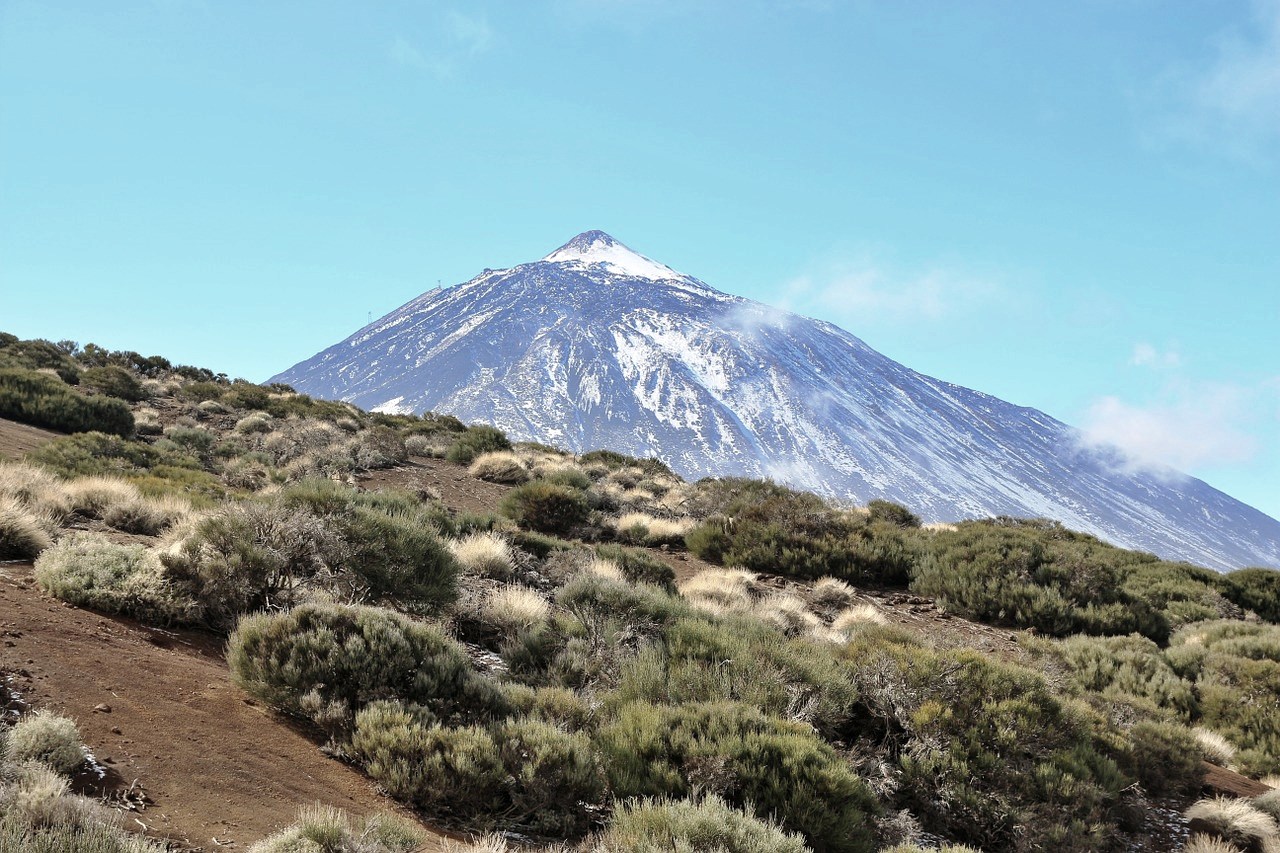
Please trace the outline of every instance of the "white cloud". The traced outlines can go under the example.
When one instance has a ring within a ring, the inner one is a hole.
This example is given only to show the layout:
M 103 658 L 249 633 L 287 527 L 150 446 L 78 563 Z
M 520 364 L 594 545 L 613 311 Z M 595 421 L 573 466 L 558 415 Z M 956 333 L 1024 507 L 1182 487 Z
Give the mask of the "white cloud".
M 935 268 L 919 273 L 901 273 L 873 263 L 837 263 L 821 273 L 797 277 L 786 284 L 781 299 L 783 306 L 798 313 L 834 318 L 839 323 L 853 323 L 870 319 L 898 321 L 935 321 L 953 317 L 989 302 L 1001 294 L 1001 288 L 991 281 L 950 270 Z
M 1147 342 L 1139 342 L 1134 345 L 1130 361 L 1130 365 L 1160 368 L 1172 368 L 1181 366 L 1182 362 L 1180 353 L 1174 349 L 1162 351 Z
M 1086 443 L 1121 449 L 1133 467 L 1159 469 L 1165 466 L 1189 472 L 1211 465 L 1229 465 L 1247 462 L 1256 456 L 1260 446 L 1253 429 L 1257 414 L 1269 395 L 1265 386 L 1253 390 L 1225 384 L 1200 383 L 1196 384 L 1179 383 L 1166 389 L 1159 400 L 1145 405 L 1132 404 L 1112 395 L 1098 399 L 1089 408 L 1082 427 Z
M 1198 67 L 1171 70 L 1165 76 L 1156 94 L 1164 117 L 1158 121 L 1164 136 L 1216 149 L 1248 161 L 1270 161 L 1274 159 L 1276 142 L 1280 142 L 1280 0 L 1255 0 L 1251 17 L 1245 25 L 1220 35 L 1213 42 L 1213 60 Z

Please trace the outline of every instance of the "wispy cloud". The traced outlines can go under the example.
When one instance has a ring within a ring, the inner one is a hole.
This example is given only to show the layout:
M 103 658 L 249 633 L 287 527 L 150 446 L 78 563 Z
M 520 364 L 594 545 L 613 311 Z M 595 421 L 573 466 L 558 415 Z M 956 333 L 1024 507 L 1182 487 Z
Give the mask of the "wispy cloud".
M 798 313 L 820 316 L 844 323 L 872 320 L 889 321 L 939 321 L 952 318 L 989 303 L 1001 295 L 1003 289 L 996 282 L 952 269 L 934 267 L 916 272 L 905 272 L 872 261 L 830 263 L 819 272 L 801 275 L 786 283 L 781 299 L 783 306 Z
M 1113 396 L 1099 398 L 1090 406 L 1083 428 L 1086 439 L 1091 444 L 1118 448 L 1127 456 L 1131 467 L 1158 469 L 1167 466 L 1189 473 L 1208 465 L 1236 464 L 1248 461 L 1258 452 L 1259 444 L 1249 427 L 1254 414 L 1254 395 L 1247 390 L 1227 385 L 1201 385 L 1165 397 L 1148 405 L 1131 404 Z
M 1215 37 L 1210 61 L 1197 67 L 1173 69 L 1167 72 L 1156 88 L 1156 122 L 1160 136 L 1214 149 L 1243 160 L 1268 163 L 1276 161 L 1276 146 L 1280 141 L 1280 0 L 1254 0 L 1253 13 L 1244 25 Z
M 442 78 L 452 77 L 464 63 L 488 51 L 494 42 L 494 32 L 485 17 L 448 10 L 440 15 L 433 30 L 418 43 L 401 35 L 394 38 L 388 50 L 388 56 L 392 62 L 403 67 L 428 72 Z
M 1134 345 L 1129 364 L 1136 366 L 1159 368 L 1175 368 L 1182 365 L 1182 357 L 1176 349 L 1161 350 L 1146 342 L 1139 342 Z

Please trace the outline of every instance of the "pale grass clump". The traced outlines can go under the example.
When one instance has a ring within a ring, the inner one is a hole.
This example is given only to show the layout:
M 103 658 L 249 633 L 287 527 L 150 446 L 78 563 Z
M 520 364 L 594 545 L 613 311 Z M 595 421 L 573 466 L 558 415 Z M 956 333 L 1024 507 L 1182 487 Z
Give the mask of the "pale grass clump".
M 56 773 L 69 773 L 82 765 L 85 759 L 85 750 L 74 722 L 69 719 L 45 710 L 40 710 L 24 716 L 10 731 L 7 739 L 6 758 L 10 761 L 37 761 L 47 766 Z
M 863 627 L 871 625 L 888 625 L 888 620 L 877 608 L 869 604 L 862 604 L 844 609 L 834 619 L 831 626 L 833 630 L 847 639 L 856 631 Z
M 1197 833 L 1192 835 L 1182 849 L 1182 853 L 1241 853 L 1238 847 L 1218 837 L 1201 833 Z
M 518 853 L 518 851 L 526 851 L 530 848 L 511 846 L 503 835 L 495 832 L 490 832 L 465 841 L 450 839 L 442 839 L 440 850 L 444 853 Z M 564 844 L 555 844 L 551 846 L 540 846 L 536 848 L 542 853 L 569 853 L 576 849 Z
M 141 494 L 135 485 L 119 477 L 103 475 L 95 475 L 78 478 L 67 484 L 66 490 L 73 510 L 89 517 L 101 518 L 108 509 L 119 504 L 140 501 Z
M 756 615 L 767 623 L 778 629 L 788 636 L 796 636 L 814 631 L 823 627 L 821 619 L 811 612 L 806 602 L 796 595 L 789 593 L 774 593 L 760 601 L 755 608 Z
M 210 399 L 201 401 L 196 407 L 199 412 L 206 414 L 226 414 L 232 412 L 228 406 L 217 400 Z
M 491 532 L 478 532 L 458 540 L 453 540 L 448 543 L 449 549 L 455 558 L 464 568 L 481 576 L 502 580 L 510 577 L 514 568 L 514 558 L 512 550 L 504 538 Z
M 706 569 L 678 586 L 679 592 L 696 608 L 715 614 L 731 612 L 744 612 L 752 609 L 758 578 L 755 573 L 740 568 Z
M 1206 727 L 1199 726 L 1192 728 L 1192 732 L 1202 749 L 1205 760 L 1224 767 L 1231 767 L 1234 761 L 1237 750 L 1223 735 Z
M 236 432 L 245 435 L 268 433 L 272 431 L 275 419 L 270 414 L 260 411 L 256 411 L 238 420 L 234 428 Z
M 1198 801 L 1184 812 L 1184 816 L 1192 823 L 1193 829 L 1203 830 L 1239 846 L 1270 851 L 1274 850 L 1280 830 L 1275 819 L 1252 805 L 1249 801 L 1231 797 L 1220 796 Z
M 506 633 L 516 633 L 546 622 L 550 613 L 550 606 L 547 600 L 535 590 L 519 585 L 499 587 L 486 595 L 480 607 L 480 616 L 482 620 Z
M 0 849 L 9 850 L 5 840 L 14 838 L 9 833 L 16 829 L 19 836 L 15 850 L 47 850 L 84 851 L 101 849 L 91 845 L 95 841 L 106 841 L 101 850 L 158 853 L 159 848 L 143 843 L 135 845 L 119 843 L 117 814 L 93 801 L 70 793 L 68 781 L 46 765 L 37 761 L 16 761 L 7 767 L 0 767 Z M 21 836 L 26 828 L 39 830 L 38 840 L 48 842 L 49 846 L 28 847 Z
M 510 451 L 493 451 L 482 454 L 476 458 L 468 468 L 468 473 L 472 476 L 486 481 L 512 485 L 524 483 L 529 477 L 528 471 L 517 455 Z
M 37 513 L 21 502 L 9 496 L 0 496 L 0 559 L 32 559 L 52 545 L 52 533 L 57 527 L 51 518 Z
M 582 466 L 566 458 L 556 457 L 545 457 L 530 466 L 530 475 L 536 479 L 545 479 L 577 473 L 586 474 Z
M 939 522 L 935 522 L 921 525 L 921 529 L 932 533 L 955 532 L 959 530 L 958 526 L 952 523 Z
M 71 510 L 63 481 L 43 468 L 23 463 L 0 461 L 0 498 L 10 498 L 24 505 L 34 513 L 59 520 Z
M 154 536 L 179 523 L 193 512 L 192 503 L 177 494 L 166 494 L 158 497 L 142 497 L 113 505 L 102 514 L 102 521 L 109 526 L 121 531 Z
M 623 514 L 613 522 L 613 526 L 620 537 L 633 541 L 651 545 L 678 542 L 695 526 L 694 520 L 687 518 L 672 519 L 659 518 L 647 513 L 634 511 Z
M 344 812 L 334 807 L 318 803 L 302 808 L 295 824 L 250 846 L 249 853 L 388 853 L 407 853 L 420 849 L 426 841 L 426 836 L 420 829 L 405 819 L 384 813 L 365 818 L 353 819 Z
M 610 580 L 625 582 L 625 576 L 618 564 L 614 561 L 597 556 L 594 556 L 586 565 L 585 570 L 590 574 Z
M 833 577 L 821 577 L 809 591 L 808 598 L 811 604 L 816 607 L 828 610 L 834 610 L 846 607 L 851 604 L 855 596 L 855 590 L 848 584 Z

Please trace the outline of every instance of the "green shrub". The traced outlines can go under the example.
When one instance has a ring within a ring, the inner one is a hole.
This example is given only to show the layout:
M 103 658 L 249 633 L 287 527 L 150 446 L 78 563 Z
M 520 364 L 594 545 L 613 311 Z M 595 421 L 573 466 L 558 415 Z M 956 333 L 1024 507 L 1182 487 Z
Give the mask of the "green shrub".
M 868 516 L 872 522 L 882 522 L 903 528 L 917 528 L 921 526 L 921 519 L 904 506 L 885 500 L 872 500 L 867 504 Z
M 125 436 L 132 434 L 134 427 L 133 416 L 126 402 L 110 397 L 87 397 L 76 392 L 58 379 L 35 371 L 0 367 L 0 416 L 35 425 L 65 432 L 83 432 L 96 431 Z
M 429 609 L 441 607 L 455 600 L 460 566 L 436 531 L 445 526 L 454 536 L 466 531 L 465 519 L 448 519 L 440 515 L 438 507 L 426 506 L 414 496 L 401 492 L 360 492 L 328 481 L 303 481 L 284 490 L 281 498 L 287 506 L 305 508 L 322 518 L 326 527 L 343 542 L 342 569 L 359 577 L 372 597 L 394 599 L 413 607 Z M 486 526 L 477 520 L 471 527 L 480 528 Z
M 318 518 L 307 512 L 271 502 L 248 502 L 230 505 L 197 521 L 191 533 L 160 556 L 168 576 L 183 593 L 199 603 L 201 619 L 216 628 L 229 629 L 240 615 L 271 606 L 287 606 L 295 601 L 303 590 L 302 584 L 326 566 L 327 558 L 338 553 L 341 545 Z
M 133 616 L 148 622 L 163 624 L 195 622 L 200 609 L 196 601 L 175 588 L 164 575 L 159 561 L 153 552 L 139 545 L 122 545 L 89 536 L 78 536 L 61 541 L 43 553 L 35 564 L 36 581 L 48 592 L 75 605 L 106 612 Z
M 79 768 L 85 761 L 85 750 L 75 723 L 69 719 L 41 709 L 22 717 L 9 733 L 6 742 L 6 757 L 10 762 L 39 761 L 59 774 L 69 774 Z
M 28 454 L 30 459 L 65 477 L 104 475 L 128 476 L 152 472 L 161 465 L 180 467 L 199 468 L 198 460 L 174 452 L 164 453 L 142 442 L 133 441 L 100 432 L 89 432 L 58 438 L 45 444 Z
M 615 563 L 629 582 L 649 584 L 671 593 L 676 591 L 674 570 L 667 564 L 642 550 L 610 544 L 597 545 L 595 551 L 599 557 Z
M 587 521 L 589 509 L 585 495 L 579 490 L 566 486 L 536 480 L 516 488 L 505 498 L 500 506 L 500 511 L 520 525 L 538 532 L 552 534 L 566 534 Z
M 446 453 L 446 460 L 459 464 L 470 465 L 479 456 L 486 453 L 511 449 L 511 443 L 502 431 L 490 426 L 476 425 L 468 428 L 456 438 Z
M 235 683 L 286 713 L 317 719 L 318 707 L 330 722 L 326 728 L 345 729 L 356 711 L 375 700 L 390 699 L 425 707 L 440 720 L 465 719 L 505 712 L 507 706 L 497 687 L 473 671 L 464 650 L 432 626 L 410 620 L 391 611 L 371 607 L 305 604 L 279 614 L 253 614 L 242 619 L 229 639 L 227 659 Z
M 508 775 L 497 745 L 488 730 L 478 726 L 448 727 L 431 722 L 393 702 L 381 701 L 369 705 L 356 714 L 350 749 L 368 774 L 392 795 L 436 817 L 467 821 L 479 828 L 492 825 L 495 816 L 501 812 Z
M 86 369 L 80 374 L 80 387 L 87 387 L 107 396 L 133 402 L 144 400 L 149 396 L 139 381 L 129 371 L 117 366 L 110 365 Z
M 1220 587 L 1225 597 L 1243 609 L 1252 611 L 1267 622 L 1280 622 L 1280 571 L 1262 568 L 1248 568 L 1229 573 L 1221 577 Z
M 502 813 L 513 826 L 539 833 L 560 836 L 578 835 L 589 827 L 593 808 L 600 806 L 604 793 L 604 777 L 589 737 L 579 733 L 566 733 L 553 725 L 539 720 L 515 719 L 498 724 L 492 734 L 510 781 Z
M 1031 628 L 1056 637 L 1074 633 L 1103 634 L 1127 634 L 1135 631 L 1158 641 L 1168 637 L 1168 620 L 1148 603 L 1123 591 L 1125 553 L 1079 534 L 1072 534 L 1057 526 L 998 520 L 962 523 L 957 530 L 933 535 L 910 584 L 913 591 L 936 597 L 946 610 L 988 623 Z
M 897 525 L 869 520 L 833 509 L 814 494 L 796 492 L 771 484 L 749 486 L 733 501 L 719 495 L 709 505 L 723 506 L 723 514 L 710 517 L 686 536 L 686 546 L 703 559 L 756 571 L 812 579 L 828 576 L 859 583 L 904 584 L 914 559 Z
M 606 831 L 591 853 L 699 853 L 704 850 L 719 853 L 813 853 L 801 836 L 787 832 L 771 821 L 730 806 L 720 797 L 711 795 L 697 801 L 645 799 L 624 804 L 615 812 Z
M 1127 733 L 1132 747 L 1122 760 L 1123 769 L 1140 783 L 1146 791 L 1156 796 L 1169 795 L 1180 797 L 1190 796 L 1199 790 L 1203 782 L 1203 771 L 1200 757 L 1201 751 L 1194 735 L 1184 725 L 1144 720 L 1135 724 Z
M 671 705 L 727 699 L 748 704 L 770 715 L 799 717 L 830 739 L 838 738 L 854 712 L 858 695 L 847 668 L 834 658 L 829 647 L 805 640 L 789 639 L 751 617 L 711 621 L 700 617 L 686 617 L 671 624 L 663 634 L 661 647 L 645 650 L 624 666 L 618 689 L 610 699 L 614 704 L 637 700 Z
M 1115 734 L 1089 708 L 1057 698 L 1039 673 L 990 659 L 974 651 L 931 651 L 873 631 L 859 633 L 839 652 L 850 664 L 870 732 L 876 719 L 882 722 L 882 738 L 899 745 L 894 750 L 901 773 L 897 802 L 922 819 L 930 831 L 992 851 L 1032 849 L 1094 850 L 1105 846 L 1105 840 L 1123 815 L 1120 793 L 1128 784 L 1111 755 L 1120 750 Z
M 667 707 L 632 702 L 621 709 L 614 720 L 601 727 L 598 738 L 613 791 L 619 797 L 645 796 L 684 797 L 695 788 L 707 787 L 735 806 L 751 808 L 758 817 L 776 816 L 788 830 L 803 833 L 816 851 L 869 851 L 874 848 L 869 818 L 879 810 L 870 790 L 829 745 L 817 738 L 807 726 L 775 719 L 745 705 L 720 702 Z
M 1128 637 L 1099 638 L 1078 636 L 1061 641 L 1041 644 L 1037 648 L 1065 667 L 1072 680 L 1079 688 L 1108 696 L 1123 695 L 1142 697 L 1150 700 L 1157 706 L 1171 711 L 1184 721 L 1191 721 L 1197 714 L 1198 708 L 1193 685 L 1180 677 L 1168 663 L 1156 643 L 1133 634 Z

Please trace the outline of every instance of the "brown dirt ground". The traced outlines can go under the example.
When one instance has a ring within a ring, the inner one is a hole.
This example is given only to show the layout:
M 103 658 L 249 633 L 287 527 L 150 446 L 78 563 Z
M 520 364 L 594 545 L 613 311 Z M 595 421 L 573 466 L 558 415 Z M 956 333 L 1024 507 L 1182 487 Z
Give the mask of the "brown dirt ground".
M 320 801 L 359 815 L 398 809 L 355 769 L 324 756 L 313 738 L 261 707 L 229 682 L 220 638 L 196 632 L 166 632 L 66 605 L 41 592 L 33 581 L 30 563 L 0 564 L 0 670 L 13 675 L 13 685 L 32 706 L 49 708 L 76 719 L 87 746 L 107 769 L 106 794 L 127 790 L 136 780 L 151 802 L 143 811 L 126 815 L 126 823 L 144 825 L 149 833 L 193 850 L 238 850 L 294 821 L 299 807 Z M 425 850 L 440 849 L 437 841 Z M 111 711 L 94 711 L 103 704 Z
M 0 458 L 17 459 L 44 443 L 58 437 L 62 434 L 19 423 L 11 420 L 0 418 Z
M 421 492 L 437 498 L 452 510 L 476 513 L 493 512 L 513 487 L 477 479 L 467 474 L 467 467 L 441 459 L 422 457 L 412 457 L 409 462 L 393 468 L 373 471 L 360 475 L 359 483 L 362 487 L 372 489 L 391 488 L 414 492 Z

